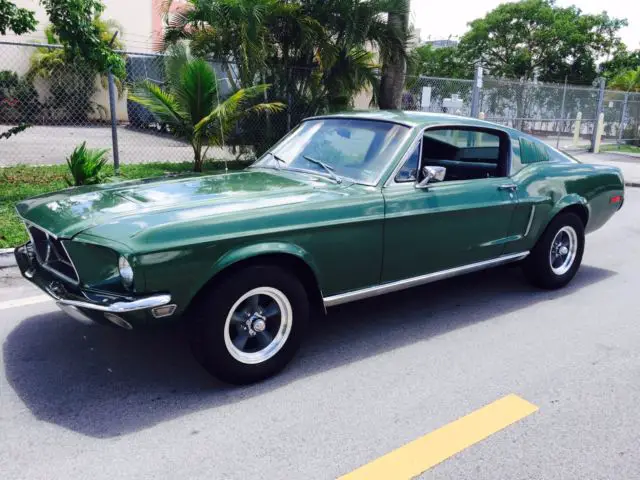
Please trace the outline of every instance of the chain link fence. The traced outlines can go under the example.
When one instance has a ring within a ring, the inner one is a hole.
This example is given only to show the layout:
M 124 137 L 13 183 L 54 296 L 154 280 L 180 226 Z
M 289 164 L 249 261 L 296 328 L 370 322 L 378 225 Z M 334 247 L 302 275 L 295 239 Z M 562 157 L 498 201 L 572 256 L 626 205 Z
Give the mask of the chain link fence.
M 516 81 L 492 78 L 470 80 L 424 77 L 409 78 L 403 100 L 403 109 L 431 112 L 443 112 L 469 116 L 481 116 L 487 120 L 529 133 L 563 149 L 590 149 L 599 111 L 604 113 L 603 143 L 640 144 L 640 93 L 630 93 L 608 90 L 601 91 L 599 87 Z M 476 113 L 473 107 L 474 89 L 478 98 Z
M 21 124 L 29 124 L 28 129 L 7 139 L 0 139 L 0 165 L 63 163 L 76 146 L 85 141 L 90 148 L 106 148 L 112 160 L 117 152 L 121 163 L 170 162 L 193 161 L 193 152 L 189 143 L 174 136 L 169 126 L 159 123 L 148 110 L 127 98 L 131 85 L 146 79 L 161 86 L 166 84 L 164 55 L 126 52 L 127 77 L 125 81 L 114 80 L 111 99 L 108 77 L 95 75 L 81 61 L 69 63 L 58 46 L 0 42 L 0 133 Z M 603 142 L 640 144 L 640 94 L 605 90 L 597 87 L 523 82 L 489 78 L 471 80 L 429 77 L 408 78 L 402 100 L 402 109 L 470 116 L 483 116 L 488 120 L 525 131 L 565 149 L 590 147 L 599 111 L 604 114 Z M 207 158 L 227 160 L 251 156 L 266 149 L 293 128 L 304 118 L 328 112 L 327 92 L 320 83 L 313 81 L 318 72 L 308 67 L 267 74 L 259 81 L 271 84 L 268 94 L 261 100 L 282 102 L 286 107 L 279 113 L 253 115 L 239 122 L 225 140 L 224 147 L 211 147 Z M 218 79 L 221 98 L 227 96 L 235 87 L 233 64 L 210 61 Z M 343 99 L 345 104 L 354 103 L 357 108 L 368 108 L 373 92 L 364 91 L 352 99 Z
M 126 80 L 113 79 L 113 98 L 110 98 L 109 77 L 96 75 L 80 62 L 70 63 L 64 58 L 61 46 L 4 42 L 0 42 L 0 133 L 21 124 L 29 124 L 28 129 L 7 139 L 0 139 L 0 166 L 23 164 L 62 164 L 76 146 L 86 141 L 88 147 L 109 149 L 110 161 L 117 157 L 120 163 L 172 162 L 193 162 L 194 154 L 190 144 L 172 134 L 171 127 L 158 121 L 149 110 L 128 98 L 132 86 L 139 82 L 149 81 L 161 86 L 167 85 L 164 54 L 121 52 L 126 59 Z M 275 72 L 259 80 L 272 85 L 265 96 L 256 101 L 280 102 L 285 106 L 282 112 L 253 114 L 238 122 L 232 131 L 225 134 L 224 146 L 207 148 L 207 159 L 230 160 L 249 158 L 271 146 L 306 117 L 326 113 L 326 97 L 309 86 L 309 77 L 316 75 L 313 68 L 298 68 L 283 72 Z M 216 73 L 221 101 L 233 92 L 238 82 L 235 64 L 212 60 L 208 62 Z

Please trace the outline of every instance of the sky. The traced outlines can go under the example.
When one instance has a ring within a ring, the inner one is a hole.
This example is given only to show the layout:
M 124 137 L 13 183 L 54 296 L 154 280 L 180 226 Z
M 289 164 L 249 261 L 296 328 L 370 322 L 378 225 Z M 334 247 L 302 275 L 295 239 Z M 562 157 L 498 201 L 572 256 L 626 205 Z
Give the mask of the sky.
M 411 0 L 412 14 L 412 21 L 416 28 L 421 30 L 421 39 L 426 41 L 430 35 L 432 39 L 442 39 L 463 34 L 467 28 L 467 23 L 484 15 L 507 0 Z M 620 36 L 630 49 L 640 49 L 640 1 L 636 0 L 585 0 L 557 0 L 557 5 L 564 6 L 577 5 L 584 13 L 599 13 L 604 10 L 612 17 L 625 18 L 629 21 L 629 26 L 620 31 Z

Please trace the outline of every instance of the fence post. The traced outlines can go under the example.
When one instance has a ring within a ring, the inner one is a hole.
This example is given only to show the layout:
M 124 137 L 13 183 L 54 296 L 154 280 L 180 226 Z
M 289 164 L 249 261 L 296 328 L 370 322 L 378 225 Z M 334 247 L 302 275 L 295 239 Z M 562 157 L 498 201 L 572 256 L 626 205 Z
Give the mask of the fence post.
M 600 149 L 601 141 L 602 136 L 604 132 L 604 113 L 600 113 L 595 130 L 596 134 L 595 142 L 594 146 L 593 153 L 599 153 Z
M 565 81 L 564 85 L 562 101 L 561 110 L 561 117 L 560 124 L 558 127 L 558 131 L 556 144 L 556 148 L 559 149 L 560 138 L 561 132 L 561 128 L 563 131 L 564 124 L 565 104 L 567 89 L 567 84 L 568 78 L 569 77 L 565 76 Z
M 108 85 L 109 99 L 111 122 L 112 142 L 114 165 L 114 172 L 116 176 L 119 175 L 120 166 L 119 155 L 117 129 L 116 95 L 115 81 L 112 72 L 108 71 Z
M 591 147 L 590 151 L 595 153 L 596 146 L 596 142 L 598 135 L 600 116 L 603 112 L 604 97 L 605 91 L 605 87 L 606 81 L 602 76 L 599 81 L 599 95 L 596 113 L 596 121 L 598 122 L 594 128 L 591 140 Z
M 623 106 L 621 119 L 620 124 L 618 139 L 618 146 L 622 143 L 624 132 L 625 125 L 626 121 L 628 102 L 629 92 L 625 93 Z
M 471 105 L 471 117 L 477 118 L 480 112 L 480 95 L 482 87 L 483 81 L 483 70 L 481 66 L 477 66 L 474 73 L 474 78 L 473 83 Z
M 580 134 L 582 116 L 582 112 L 578 112 L 576 116 L 573 139 L 573 145 L 574 147 L 578 145 Z
M 115 81 L 111 69 L 108 70 L 108 89 L 110 110 L 112 137 L 112 144 L 114 164 L 114 174 L 118 177 L 120 168 L 117 128 L 116 94 Z M 110 46 L 111 48 L 118 34 L 116 30 L 110 42 Z

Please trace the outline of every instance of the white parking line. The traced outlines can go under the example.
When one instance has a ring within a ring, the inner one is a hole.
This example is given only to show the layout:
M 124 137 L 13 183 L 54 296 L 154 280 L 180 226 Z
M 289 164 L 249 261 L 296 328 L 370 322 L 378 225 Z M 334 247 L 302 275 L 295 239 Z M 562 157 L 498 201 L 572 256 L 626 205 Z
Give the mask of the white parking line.
M 29 297 L 10 301 L 0 302 L 0 311 L 8 309 L 13 308 L 21 307 L 41 303 L 52 300 L 48 295 L 39 295 L 37 296 Z

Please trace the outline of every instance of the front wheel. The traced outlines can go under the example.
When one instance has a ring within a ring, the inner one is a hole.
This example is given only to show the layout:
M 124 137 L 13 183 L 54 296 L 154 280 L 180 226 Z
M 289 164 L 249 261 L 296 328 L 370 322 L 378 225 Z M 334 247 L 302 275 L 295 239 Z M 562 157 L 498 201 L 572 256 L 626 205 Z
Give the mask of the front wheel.
M 524 273 L 531 282 L 536 286 L 547 289 L 555 289 L 563 287 L 571 281 L 580 267 L 585 245 L 584 226 L 581 219 L 573 213 L 563 213 L 553 219 L 523 264 Z
M 211 374 L 226 382 L 236 384 L 248 384 L 270 377 L 285 367 L 297 351 L 308 321 L 309 313 L 308 297 L 305 288 L 295 276 L 276 266 L 252 266 L 235 273 L 221 282 L 214 285 L 203 297 L 195 309 L 192 327 L 191 343 L 196 357 Z

